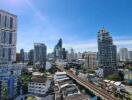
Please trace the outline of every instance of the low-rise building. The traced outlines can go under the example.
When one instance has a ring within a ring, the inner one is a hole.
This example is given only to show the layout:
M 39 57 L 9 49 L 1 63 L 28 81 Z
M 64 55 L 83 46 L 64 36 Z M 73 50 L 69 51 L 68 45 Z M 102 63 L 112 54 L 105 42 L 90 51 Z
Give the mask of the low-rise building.
M 101 67 L 99 68 L 95 71 L 95 72 L 98 77 L 106 77 L 117 72 L 117 69 L 116 69 L 112 67 Z
M 66 74 L 66 72 L 56 72 L 54 76 L 54 80 L 56 83 L 62 81 L 70 79 L 69 78 Z
M 125 70 L 124 73 L 124 79 L 130 84 L 132 84 L 132 71 L 128 70 Z
M 32 79 L 28 84 L 28 92 L 32 94 L 39 95 L 40 95 L 44 96 L 48 90 L 50 86 L 50 81 L 43 77 L 33 77 Z

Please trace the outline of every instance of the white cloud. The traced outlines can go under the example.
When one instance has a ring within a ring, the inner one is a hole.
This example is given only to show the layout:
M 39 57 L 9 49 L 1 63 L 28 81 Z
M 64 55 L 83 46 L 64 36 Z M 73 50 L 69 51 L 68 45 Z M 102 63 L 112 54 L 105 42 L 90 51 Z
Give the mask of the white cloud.
M 95 53 L 98 49 L 97 48 L 97 41 L 96 40 L 94 41 L 85 41 L 81 43 L 77 43 L 77 42 L 72 43 L 64 44 L 64 47 L 68 49 L 71 48 L 72 48 L 76 51 L 78 52 L 79 50 L 79 52 L 88 51 L 95 51 Z M 117 47 L 119 50 L 121 47 L 125 47 L 129 49 L 130 50 L 132 50 L 132 39 L 126 40 L 127 39 L 123 40 L 116 40 L 115 39 L 114 44 L 118 46 Z

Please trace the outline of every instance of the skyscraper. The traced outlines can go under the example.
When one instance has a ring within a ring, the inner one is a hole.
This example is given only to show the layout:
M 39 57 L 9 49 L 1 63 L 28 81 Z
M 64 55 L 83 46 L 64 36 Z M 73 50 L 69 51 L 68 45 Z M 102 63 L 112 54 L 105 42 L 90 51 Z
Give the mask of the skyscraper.
M 121 48 L 119 52 L 119 57 L 120 59 L 118 60 L 123 61 L 127 61 L 128 59 L 128 49 L 126 48 Z
M 34 50 L 32 48 L 28 53 L 29 62 L 32 63 L 34 62 Z
M 45 69 L 46 64 L 46 60 L 47 48 L 45 44 L 41 43 L 35 43 L 34 46 L 34 61 L 38 66 L 38 68 L 42 69 L 40 68 Z
M 60 38 L 58 42 L 55 46 L 54 51 L 54 57 L 57 59 L 62 59 L 63 57 L 62 53 L 63 55 L 62 43 L 62 39 Z
M 8 12 L 1 10 L 0 11 L 0 63 L 11 63 L 16 60 L 16 42 L 17 26 L 17 16 Z
M 129 61 L 132 61 L 132 51 L 128 51 L 128 57 Z
M 111 36 L 110 36 L 109 32 L 107 32 L 104 28 L 98 32 L 98 54 L 99 66 L 112 67 L 116 67 L 117 63 L 117 49 L 115 45 L 113 45 L 113 41 Z
M 24 49 L 21 49 L 20 52 L 20 62 L 23 62 L 24 64 Z

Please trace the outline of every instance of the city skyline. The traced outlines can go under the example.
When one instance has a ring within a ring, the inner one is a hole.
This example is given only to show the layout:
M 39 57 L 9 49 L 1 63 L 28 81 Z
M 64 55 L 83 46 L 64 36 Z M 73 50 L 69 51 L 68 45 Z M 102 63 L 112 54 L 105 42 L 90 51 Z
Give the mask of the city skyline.
M 8 11 L 18 16 L 18 27 L 17 38 L 18 36 L 17 43 L 17 51 L 18 51 L 22 48 L 24 48 L 26 52 L 27 51 L 33 48 L 34 41 L 35 42 L 41 42 L 46 44 L 48 48 L 48 52 L 54 51 L 53 50 L 54 46 L 57 42 L 59 38 L 62 38 L 64 45 L 66 49 L 71 47 L 75 49 L 75 51 L 97 51 L 97 32 L 103 27 L 105 27 L 107 31 L 109 31 L 113 39 L 114 44 L 117 45 L 118 49 L 124 47 L 128 48 L 128 49 L 132 50 L 132 37 L 131 33 L 132 33 L 131 27 L 132 25 L 131 21 L 132 13 L 131 14 L 132 6 L 131 8 L 132 1 L 128 0 L 123 0 L 117 1 L 113 0 L 109 1 L 102 0 L 99 2 L 96 0 L 92 1 L 88 0 L 84 0 L 83 2 L 78 0 L 74 1 L 69 0 L 65 1 L 55 0 L 56 1 L 50 0 L 40 0 L 36 1 L 32 0 L 3 0 L 0 4 L 0 9 Z

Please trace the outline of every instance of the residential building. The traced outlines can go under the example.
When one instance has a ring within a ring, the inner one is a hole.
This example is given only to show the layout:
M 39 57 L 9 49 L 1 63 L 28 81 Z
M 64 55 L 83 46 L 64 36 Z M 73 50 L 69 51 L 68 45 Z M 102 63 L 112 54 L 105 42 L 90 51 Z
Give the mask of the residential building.
M 119 55 L 120 61 L 128 61 L 128 49 L 126 48 L 121 48 L 119 52 Z
M 30 63 L 33 63 L 34 61 L 34 50 L 32 48 L 28 53 L 28 58 Z
M 89 52 L 86 54 L 85 55 L 84 59 L 85 57 L 85 67 L 91 69 L 96 69 L 97 67 L 97 53 L 95 52 Z
M 0 11 L 0 64 L 11 63 L 15 61 L 16 61 L 16 43 L 17 27 L 17 16 L 8 12 L 1 10 Z
M 112 38 L 109 33 L 110 32 L 107 32 L 104 28 L 98 32 L 98 54 L 99 66 L 102 66 L 115 67 L 117 66 L 117 49 L 115 45 L 114 46 Z
M 1 96 L 0 98 L 3 98 L 1 99 L 0 100 L 4 100 L 6 99 L 10 100 L 14 100 L 14 97 L 20 93 L 20 87 L 19 89 L 20 85 L 19 87 L 20 84 L 18 84 L 19 78 L 21 75 L 21 73 L 22 67 L 16 64 L 10 64 L 12 65 L 6 64 L 8 65 L 1 65 L 0 68 L 0 83 L 1 83 L 0 85 L 1 89 L 0 94 L 1 92 Z
M 129 61 L 132 61 L 132 51 L 128 51 L 128 57 Z
M 50 81 L 43 77 L 38 77 L 40 76 L 36 77 L 31 78 L 33 79 L 28 83 L 28 92 L 32 94 L 44 96 L 48 90 L 50 86 Z
M 20 62 L 21 59 L 19 58 L 21 57 L 20 53 L 16 53 L 16 62 Z
M 41 43 L 35 43 L 34 46 L 34 62 L 36 66 L 37 67 L 41 69 L 45 69 L 46 63 L 46 62 L 47 48 L 45 44 Z
M 126 70 L 128 69 L 124 70 L 124 79 L 130 84 L 132 84 L 132 71 L 130 70 Z
M 76 61 L 77 59 L 77 52 L 76 54 L 72 48 L 71 49 L 69 53 L 67 53 L 67 61 L 72 62 L 72 61 Z
M 54 82 L 58 82 L 66 80 L 70 79 L 69 78 L 66 74 L 66 72 L 56 72 L 54 76 Z
M 114 74 L 112 73 L 117 73 L 117 70 L 111 67 L 101 67 L 96 70 L 95 71 L 96 75 L 99 77 L 103 78 L 108 76 L 109 75 Z
M 77 54 L 77 59 L 82 59 L 82 56 L 83 54 L 79 52 Z
M 27 52 L 24 52 L 24 62 L 28 62 L 29 61 L 28 54 Z
M 23 64 L 24 62 L 24 49 L 21 49 L 20 52 L 20 60 Z

